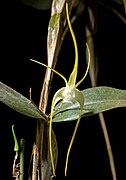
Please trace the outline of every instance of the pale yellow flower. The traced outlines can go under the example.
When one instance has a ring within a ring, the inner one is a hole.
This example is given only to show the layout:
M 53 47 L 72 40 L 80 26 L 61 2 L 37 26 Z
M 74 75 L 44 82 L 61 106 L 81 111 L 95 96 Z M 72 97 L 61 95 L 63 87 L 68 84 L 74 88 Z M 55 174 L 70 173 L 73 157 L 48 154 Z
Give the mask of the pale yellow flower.
M 61 99 L 63 103 L 64 102 L 69 102 L 73 103 L 78 102 L 80 106 L 80 112 L 79 117 L 76 124 L 72 137 L 68 150 L 66 160 L 65 171 L 65 175 L 66 177 L 69 154 L 72 146 L 73 141 L 75 137 L 78 126 L 80 121 L 81 115 L 83 109 L 84 103 L 84 97 L 82 92 L 78 89 L 77 88 L 80 84 L 85 78 L 86 77 L 89 70 L 90 62 L 90 53 L 89 48 L 87 42 L 86 45 L 88 53 L 88 63 L 86 72 L 82 79 L 77 83 L 76 82 L 77 75 L 78 69 L 78 50 L 75 36 L 70 22 L 68 10 L 68 3 L 66 3 L 66 12 L 68 24 L 72 37 L 74 45 L 75 51 L 75 62 L 74 67 L 72 73 L 71 72 L 68 82 L 66 79 L 63 75 L 58 72 L 50 67 L 42 63 L 32 59 L 31 60 L 46 67 L 50 69 L 61 77 L 65 82 L 66 87 L 63 87 L 56 92 L 53 97 L 52 101 L 50 117 L 49 135 L 50 147 L 50 157 L 52 165 L 53 174 L 55 177 L 55 170 L 53 154 L 52 148 L 51 135 L 52 130 L 53 114 L 55 106 Z

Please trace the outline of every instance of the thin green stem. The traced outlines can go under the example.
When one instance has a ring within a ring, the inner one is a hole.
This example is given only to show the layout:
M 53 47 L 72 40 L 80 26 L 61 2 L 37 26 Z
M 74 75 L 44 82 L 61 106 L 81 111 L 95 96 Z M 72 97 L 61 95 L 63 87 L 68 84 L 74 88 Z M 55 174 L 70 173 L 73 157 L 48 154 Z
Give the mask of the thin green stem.
M 25 143 L 24 139 L 21 139 L 20 144 L 20 180 L 24 180 L 24 153 L 25 147 Z

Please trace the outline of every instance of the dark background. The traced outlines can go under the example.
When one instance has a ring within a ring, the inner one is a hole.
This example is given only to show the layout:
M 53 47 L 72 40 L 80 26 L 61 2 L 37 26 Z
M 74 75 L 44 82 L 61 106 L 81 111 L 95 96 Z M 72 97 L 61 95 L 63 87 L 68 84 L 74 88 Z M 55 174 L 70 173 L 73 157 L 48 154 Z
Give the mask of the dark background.
M 44 10 L 42 11 L 33 9 L 13 0 L 14 1 L 7 1 L 1 5 L 1 24 L 0 28 L 1 34 L 0 49 L 0 80 L 25 96 L 29 99 L 29 88 L 32 87 L 32 99 L 38 106 L 40 93 L 45 71 L 45 68 L 31 62 L 29 58 L 35 58 L 38 60 L 42 60 L 45 64 L 47 57 L 46 44 L 48 24 L 50 17 L 50 10 Z M 72 178 L 83 179 L 112 180 L 112 179 L 107 152 L 103 135 L 99 120 L 97 115 L 82 119 L 70 155 L 67 178 L 64 177 L 64 171 L 65 159 L 67 150 L 75 124 L 77 122 L 70 122 L 54 123 L 53 126 L 57 139 L 59 150 L 59 156 L 56 173 L 57 175 L 56 179 L 74 179 Z M 125 69 L 126 53 L 126 28 L 122 21 L 115 15 L 111 11 L 104 8 L 99 5 L 97 11 L 98 15 L 97 24 L 97 32 L 95 38 L 97 50 L 99 67 L 98 76 L 98 86 L 108 86 L 122 89 L 126 89 Z M 35 127 L 36 123 L 34 119 L 23 116 L 0 103 L 0 179 L 4 180 L 8 180 L 12 179 L 11 174 L 14 155 L 13 148 L 14 143 L 11 131 L 12 124 L 15 124 L 15 129 L 18 139 L 24 138 L 26 142 L 26 154 L 25 152 L 26 162 L 25 171 L 27 175 L 28 164 L 35 135 Z M 119 108 L 104 113 L 104 114 L 113 151 L 118 180 L 126 180 L 126 141 L 125 143 L 126 132 L 125 128 L 126 112 L 126 108 Z M 56 69 L 68 78 L 71 71 L 74 55 L 74 51 L 72 48 L 72 40 L 68 33 L 64 41 L 59 57 Z M 79 48 L 79 77 L 81 77 L 86 68 L 84 54 L 84 15 L 81 15 L 73 26 L 76 36 Z M 51 95 L 50 93 L 49 108 L 50 106 L 51 98 L 55 91 L 64 85 L 62 80 L 54 74 Z M 91 87 L 90 80 L 88 76 L 79 88 L 82 89 Z

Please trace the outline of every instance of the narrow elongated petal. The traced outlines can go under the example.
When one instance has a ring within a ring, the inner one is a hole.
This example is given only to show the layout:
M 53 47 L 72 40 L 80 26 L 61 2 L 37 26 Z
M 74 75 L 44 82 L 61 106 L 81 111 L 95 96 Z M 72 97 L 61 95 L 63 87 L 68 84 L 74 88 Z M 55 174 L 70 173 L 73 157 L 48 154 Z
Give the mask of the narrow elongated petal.
M 90 54 L 90 50 L 87 42 L 86 44 L 88 57 L 87 63 L 88 62 L 86 71 L 83 77 L 76 85 L 77 88 L 81 83 L 82 82 L 83 82 L 87 75 L 89 71 L 91 59 Z
M 52 102 L 51 109 L 49 127 L 49 139 L 50 153 L 50 157 L 52 165 L 53 174 L 55 177 L 55 168 L 53 155 L 52 146 L 52 140 L 51 142 L 52 138 L 52 121 L 54 108 L 55 106 L 58 102 L 59 101 L 64 98 L 63 93 L 65 89 L 65 87 L 64 87 L 60 89 L 54 94 L 54 96 Z
M 67 81 L 65 77 L 54 69 L 47 65 L 43 63 L 33 59 L 29 59 L 32 61 L 36 63 L 41 65 L 50 69 L 55 73 L 61 77 L 65 82 L 66 85 L 67 83 Z
M 70 144 L 69 143 L 69 147 L 67 153 L 66 159 L 65 172 L 65 177 L 67 174 L 67 169 L 69 156 L 72 145 L 77 131 L 80 121 L 81 117 L 82 109 L 83 111 L 84 101 L 84 97 L 82 92 L 77 89 L 75 89 L 75 94 L 74 101 L 79 103 L 80 107 L 80 111 L 79 118 L 78 119 L 73 133 Z
M 68 3 L 66 3 L 66 12 L 68 24 L 70 30 L 74 45 L 75 51 L 75 62 L 73 70 L 71 74 L 70 75 L 68 83 L 69 87 L 74 87 L 76 82 L 78 67 L 78 51 L 77 44 L 74 32 L 73 31 L 69 17 L 68 7 Z

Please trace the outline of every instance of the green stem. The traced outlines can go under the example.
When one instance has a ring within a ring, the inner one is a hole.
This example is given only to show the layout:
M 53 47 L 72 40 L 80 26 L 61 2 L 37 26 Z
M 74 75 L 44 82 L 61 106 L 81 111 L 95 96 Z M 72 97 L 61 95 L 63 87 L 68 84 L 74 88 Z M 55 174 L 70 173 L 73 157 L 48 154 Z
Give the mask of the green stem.
M 20 141 L 20 180 L 24 180 L 24 151 L 25 141 L 26 140 L 22 139 Z

